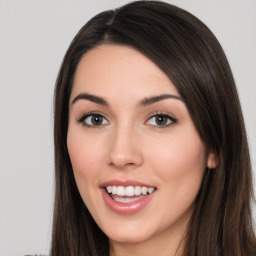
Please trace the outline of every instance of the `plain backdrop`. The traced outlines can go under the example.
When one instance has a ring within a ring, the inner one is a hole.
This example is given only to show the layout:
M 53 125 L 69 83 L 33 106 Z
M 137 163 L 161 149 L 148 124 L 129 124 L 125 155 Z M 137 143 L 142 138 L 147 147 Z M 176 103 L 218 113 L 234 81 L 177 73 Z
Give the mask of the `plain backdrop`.
M 16 256 L 35 253 L 39 254 L 48 253 L 50 243 L 53 197 L 53 170 L 53 117 L 52 104 L 54 84 L 59 67 L 65 52 L 70 42 L 77 32 L 88 19 L 101 11 L 117 7 L 129 1 L 109 0 L 102 1 L 62 0 L 46 0 L 42 1 L 30 0 L 0 0 L 0 147 L 0 255 L 7 256 Z M 232 68 L 239 92 L 247 128 L 253 164 L 254 177 L 256 170 L 256 35 L 256 0 L 171 0 L 167 2 L 177 5 L 193 13 L 210 27 L 221 43 L 226 53 Z

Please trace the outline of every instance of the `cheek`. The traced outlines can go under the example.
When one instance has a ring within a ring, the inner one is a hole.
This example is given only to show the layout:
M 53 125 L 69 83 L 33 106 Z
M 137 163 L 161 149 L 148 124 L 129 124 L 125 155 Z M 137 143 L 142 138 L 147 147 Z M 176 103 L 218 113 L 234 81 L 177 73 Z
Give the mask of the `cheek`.
M 162 143 L 160 143 L 155 148 L 154 152 L 150 151 L 150 157 L 154 172 L 158 176 L 161 192 L 161 196 L 157 207 L 162 213 L 164 217 L 166 213 L 172 212 L 172 217 L 170 218 L 170 222 L 179 217 L 183 216 L 187 216 L 186 213 L 191 214 L 191 213 L 195 199 L 199 191 L 201 185 L 204 172 L 206 166 L 205 147 L 198 135 L 192 136 L 190 131 L 190 136 L 185 135 L 184 132 L 181 137 L 176 133 L 174 137 L 169 139 Z
M 191 181 L 196 181 L 200 183 L 204 171 L 206 166 L 205 146 L 196 132 L 191 133 L 191 130 L 188 134 L 184 132 L 180 134 L 175 133 L 176 136 L 171 137 L 163 142 L 161 143 L 155 143 L 156 147 L 154 147 L 154 150 L 147 153 L 150 155 L 156 170 L 158 170 L 158 175 L 163 179 L 171 180 L 173 182 L 177 181 L 177 182 L 186 180 L 191 183 L 194 183 Z
M 67 141 L 67 145 L 70 158 L 77 187 L 84 202 L 89 210 L 92 209 L 97 209 L 97 205 L 94 204 L 98 200 L 94 200 L 96 194 L 95 192 L 95 188 L 98 188 L 98 177 L 102 169 L 101 165 L 103 158 L 102 146 L 102 142 L 98 139 L 93 136 L 89 136 L 84 133 L 82 129 L 71 127 L 68 132 Z
M 94 195 L 94 189 L 98 187 L 98 180 L 97 178 L 100 174 L 101 169 L 101 165 L 103 158 L 102 145 L 99 139 L 96 139 L 92 136 L 88 136 L 82 131 L 78 129 L 72 129 L 68 132 L 67 141 L 67 145 L 70 158 L 73 170 L 74 176 L 79 192 L 88 208 L 91 208 L 92 203 L 93 205 L 92 199 Z
M 72 129 L 68 132 L 67 141 L 67 146 L 74 173 L 80 173 L 85 175 L 89 175 L 89 173 L 94 173 L 91 170 L 97 169 L 95 167 L 96 163 L 99 163 L 101 158 L 102 144 L 101 146 L 98 140 L 92 141 L 92 138 L 89 137 L 82 134 L 82 136 L 80 131 L 72 131 Z
M 88 161 L 88 153 L 90 152 L 88 147 L 86 147 L 86 143 L 77 136 L 76 137 L 75 133 L 68 132 L 67 141 L 67 145 L 71 163 L 72 165 L 74 175 L 78 189 L 80 193 L 84 200 L 87 194 L 88 194 L 86 182 L 90 178 L 91 174 L 90 169 L 90 164 Z

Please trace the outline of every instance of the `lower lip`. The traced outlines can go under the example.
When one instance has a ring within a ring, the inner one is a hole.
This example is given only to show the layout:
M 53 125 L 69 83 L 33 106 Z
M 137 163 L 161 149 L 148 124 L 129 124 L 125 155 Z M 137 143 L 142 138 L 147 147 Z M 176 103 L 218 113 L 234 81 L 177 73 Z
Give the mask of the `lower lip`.
M 151 201 L 155 194 L 155 192 L 152 193 L 142 198 L 130 203 L 121 203 L 116 201 L 111 198 L 105 189 L 101 189 L 103 198 L 107 206 L 113 211 L 119 214 L 128 215 L 134 214 L 140 211 L 144 208 L 145 208 L 147 204 Z

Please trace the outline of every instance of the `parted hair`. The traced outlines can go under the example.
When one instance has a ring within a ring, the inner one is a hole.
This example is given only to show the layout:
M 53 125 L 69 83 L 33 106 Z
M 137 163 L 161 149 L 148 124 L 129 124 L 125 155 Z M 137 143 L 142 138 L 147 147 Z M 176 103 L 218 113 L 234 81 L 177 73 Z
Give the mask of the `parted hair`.
M 76 68 L 82 56 L 91 49 L 101 44 L 115 44 L 129 46 L 139 51 L 153 61 L 170 79 L 177 89 L 184 101 L 197 130 L 206 147 L 216 153 L 219 162 L 215 169 L 206 169 L 200 190 L 197 196 L 194 210 L 184 237 L 184 256 L 256 256 L 256 245 L 251 213 L 251 206 L 253 199 L 252 175 L 246 134 L 239 99 L 231 70 L 226 57 L 218 41 L 208 27 L 197 18 L 188 12 L 175 6 L 160 1 L 135 1 L 117 9 L 103 12 L 95 16 L 84 25 L 72 41 L 65 55 L 57 78 L 55 90 L 54 121 L 55 169 L 55 198 L 51 252 L 51 256 L 107 256 L 109 252 L 109 245 L 107 236 L 103 233 L 94 221 L 80 195 L 76 185 L 66 143 L 69 118 L 69 100 Z

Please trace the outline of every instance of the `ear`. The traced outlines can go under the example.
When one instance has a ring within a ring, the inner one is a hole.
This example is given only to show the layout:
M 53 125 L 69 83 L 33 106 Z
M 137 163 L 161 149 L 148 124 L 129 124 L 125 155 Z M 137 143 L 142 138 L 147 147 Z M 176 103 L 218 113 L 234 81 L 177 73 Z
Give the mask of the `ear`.
M 218 163 L 218 160 L 216 152 L 210 151 L 207 158 L 207 166 L 209 169 L 213 169 L 217 167 Z

